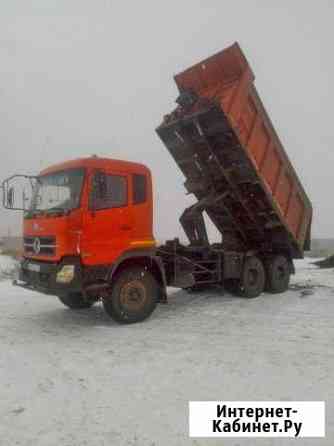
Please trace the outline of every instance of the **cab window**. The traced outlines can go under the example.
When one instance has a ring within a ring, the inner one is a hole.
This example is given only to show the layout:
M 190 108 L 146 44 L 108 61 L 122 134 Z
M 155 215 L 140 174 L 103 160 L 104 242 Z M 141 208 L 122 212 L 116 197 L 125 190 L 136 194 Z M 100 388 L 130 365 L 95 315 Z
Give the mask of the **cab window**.
M 97 210 L 122 207 L 127 205 L 127 179 L 125 176 L 109 174 L 102 172 L 98 172 L 94 175 L 92 191 L 90 199 L 90 208 Z
M 133 201 L 134 205 L 146 202 L 147 198 L 147 185 L 146 176 L 144 175 L 138 174 L 134 174 L 133 177 Z

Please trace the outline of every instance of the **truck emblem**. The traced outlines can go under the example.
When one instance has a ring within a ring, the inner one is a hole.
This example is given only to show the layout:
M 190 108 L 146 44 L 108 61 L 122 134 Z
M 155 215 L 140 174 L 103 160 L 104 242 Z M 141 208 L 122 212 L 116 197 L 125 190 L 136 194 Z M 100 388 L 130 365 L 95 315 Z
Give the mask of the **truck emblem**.
M 40 240 L 39 238 L 35 238 L 35 239 L 33 243 L 33 247 L 35 254 L 39 254 L 40 252 Z

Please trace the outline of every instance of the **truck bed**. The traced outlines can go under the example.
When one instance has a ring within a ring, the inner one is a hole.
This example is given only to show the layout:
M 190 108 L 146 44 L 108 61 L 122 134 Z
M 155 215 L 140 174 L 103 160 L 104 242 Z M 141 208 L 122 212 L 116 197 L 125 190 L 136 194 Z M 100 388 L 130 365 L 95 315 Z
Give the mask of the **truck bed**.
M 238 44 L 237 43 L 174 77 L 181 95 L 177 100 L 178 108 L 165 117 L 157 132 L 186 178 L 185 185 L 188 192 L 194 194 L 198 201 L 191 211 L 183 216 L 183 225 L 187 227 L 187 217 L 194 216 L 197 210 L 206 212 L 222 235 L 224 249 L 240 251 L 256 249 L 265 251 L 286 250 L 293 258 L 300 258 L 309 246 L 312 215 L 312 206 L 268 116 L 254 85 L 254 76 L 249 65 Z M 190 227 L 188 237 L 192 239 Z

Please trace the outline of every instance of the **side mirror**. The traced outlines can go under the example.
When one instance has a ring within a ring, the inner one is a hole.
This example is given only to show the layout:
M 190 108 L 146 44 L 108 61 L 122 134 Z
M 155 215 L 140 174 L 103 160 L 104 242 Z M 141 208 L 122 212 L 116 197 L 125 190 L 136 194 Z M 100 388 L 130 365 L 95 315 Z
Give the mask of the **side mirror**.
M 35 192 L 35 182 L 39 181 L 38 177 L 34 176 L 25 175 L 17 174 L 10 177 L 4 180 L 0 186 L 0 189 L 2 189 L 2 204 L 4 208 L 17 211 L 20 210 L 26 211 L 30 207 L 30 203 Z
M 7 196 L 7 203 L 8 208 L 13 208 L 14 206 L 15 198 L 15 194 L 13 186 L 8 189 Z

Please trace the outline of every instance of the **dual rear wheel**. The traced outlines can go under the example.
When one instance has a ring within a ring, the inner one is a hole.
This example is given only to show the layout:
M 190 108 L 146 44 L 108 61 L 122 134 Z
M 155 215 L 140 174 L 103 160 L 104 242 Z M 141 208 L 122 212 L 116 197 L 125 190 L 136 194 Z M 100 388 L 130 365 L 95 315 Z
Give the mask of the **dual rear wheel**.
M 282 255 L 278 255 L 268 259 L 264 264 L 261 259 L 255 256 L 247 257 L 244 263 L 241 279 L 237 281 L 232 281 L 228 282 L 226 288 L 233 293 L 234 293 L 246 298 L 253 298 L 259 296 L 264 290 L 274 294 L 283 292 L 287 290 L 290 282 L 290 267 L 288 259 Z
M 291 273 L 290 264 L 288 260 L 285 256 L 279 255 L 274 257 L 267 263 L 266 268 L 266 281 L 265 290 L 275 294 L 284 292 L 288 289 L 290 281 L 290 277 Z

